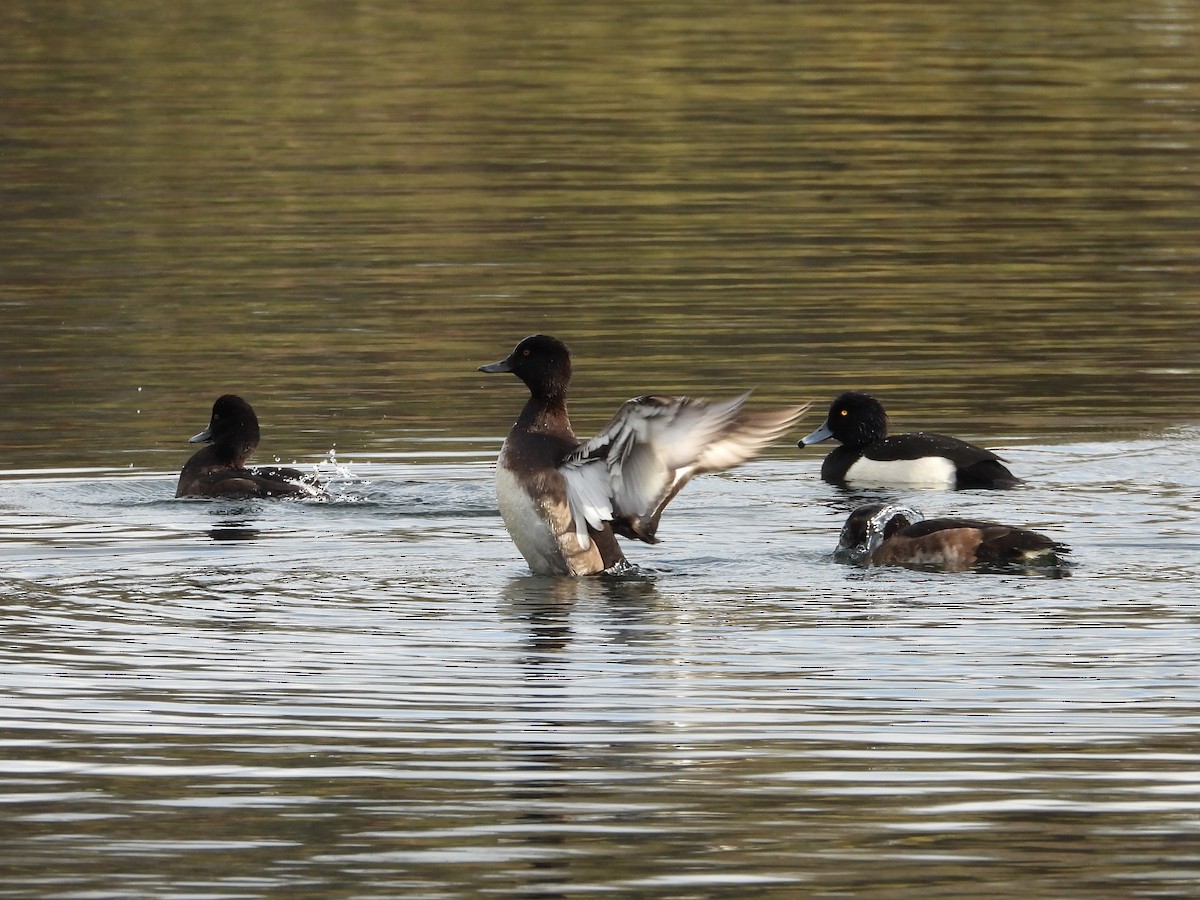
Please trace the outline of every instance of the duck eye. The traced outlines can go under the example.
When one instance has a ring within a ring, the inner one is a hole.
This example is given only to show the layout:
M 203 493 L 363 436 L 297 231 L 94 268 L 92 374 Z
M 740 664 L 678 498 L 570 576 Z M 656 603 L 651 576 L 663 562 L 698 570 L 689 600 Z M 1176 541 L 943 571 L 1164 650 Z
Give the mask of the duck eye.
M 848 415 L 848 410 L 843 408 L 843 409 L 839 410 L 839 415 L 843 416 L 843 417 Z
M 527 357 L 529 356 L 531 351 L 528 349 L 524 349 L 522 353 L 523 357 Z

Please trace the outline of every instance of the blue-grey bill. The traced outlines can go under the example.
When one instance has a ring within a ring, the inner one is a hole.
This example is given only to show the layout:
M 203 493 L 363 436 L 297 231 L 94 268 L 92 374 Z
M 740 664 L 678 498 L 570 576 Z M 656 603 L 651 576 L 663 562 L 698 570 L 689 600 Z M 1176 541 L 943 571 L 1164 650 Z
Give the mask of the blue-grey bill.
M 807 436 L 798 441 L 797 446 L 802 447 L 824 441 L 832 437 L 832 432 L 827 422 L 824 423 Z

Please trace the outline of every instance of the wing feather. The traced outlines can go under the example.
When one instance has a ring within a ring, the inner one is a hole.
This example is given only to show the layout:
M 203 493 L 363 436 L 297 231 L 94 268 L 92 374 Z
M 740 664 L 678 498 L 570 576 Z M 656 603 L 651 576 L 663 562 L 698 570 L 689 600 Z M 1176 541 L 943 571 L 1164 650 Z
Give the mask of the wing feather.
M 602 459 L 578 459 L 571 458 L 560 468 L 567 485 L 567 497 L 581 547 L 586 550 L 590 546 L 589 527 L 598 531 L 604 527 L 604 523 L 613 519 L 612 499 L 610 495 L 608 470 Z
M 810 404 L 765 412 L 744 412 L 749 392 L 731 400 L 715 403 L 691 397 L 642 396 L 626 402 L 601 432 L 571 454 L 561 467 L 567 478 L 573 511 L 578 510 L 577 523 L 586 519 L 595 528 L 595 516 L 612 523 L 618 533 L 652 543 L 663 508 L 694 475 L 727 469 L 749 459 L 782 434 L 807 410 Z

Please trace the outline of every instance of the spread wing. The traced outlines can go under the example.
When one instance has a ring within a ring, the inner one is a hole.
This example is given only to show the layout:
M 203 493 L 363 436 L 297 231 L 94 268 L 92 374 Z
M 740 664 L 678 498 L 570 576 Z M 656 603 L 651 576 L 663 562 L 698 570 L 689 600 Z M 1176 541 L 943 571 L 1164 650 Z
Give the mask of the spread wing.
M 718 404 L 690 397 L 643 396 L 626 402 L 602 431 L 567 457 L 560 469 L 568 483 L 568 491 L 578 530 L 588 525 L 599 530 L 607 520 L 619 534 L 653 543 L 661 511 L 693 476 L 726 469 L 744 462 L 777 438 L 808 409 L 808 405 L 764 412 L 747 412 L 743 409 L 748 393 Z

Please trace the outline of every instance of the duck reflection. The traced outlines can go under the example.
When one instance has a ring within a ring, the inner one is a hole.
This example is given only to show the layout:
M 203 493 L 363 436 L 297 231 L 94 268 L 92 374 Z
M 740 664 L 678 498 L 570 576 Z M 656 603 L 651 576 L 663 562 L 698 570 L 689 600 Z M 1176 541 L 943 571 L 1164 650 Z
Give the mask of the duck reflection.
M 262 533 L 256 528 L 252 527 L 253 523 L 243 519 L 234 519 L 221 522 L 208 530 L 209 537 L 215 541 L 252 541 L 258 539 Z
M 592 630 L 597 623 L 611 636 L 602 643 L 614 647 L 644 642 L 650 614 L 661 602 L 653 576 L 628 574 L 593 578 L 526 576 L 512 578 L 502 588 L 502 610 L 520 625 L 523 636 L 516 662 L 523 670 L 523 683 L 511 701 L 513 714 L 524 722 L 523 739 L 511 749 L 512 769 L 521 774 L 504 786 L 516 825 L 510 840 L 525 843 L 533 854 L 526 873 L 527 886 L 544 899 L 570 895 L 559 887 L 580 881 L 579 867 L 588 860 L 587 844 L 595 838 L 580 830 L 580 792 L 604 803 L 614 777 L 627 778 L 625 755 L 613 753 L 607 739 L 587 737 L 613 734 L 615 726 L 609 712 L 594 692 L 595 663 L 578 656 L 593 650 L 594 635 L 587 635 L 571 652 L 577 630 Z M 572 616 L 580 617 L 582 625 L 572 626 Z
M 524 623 L 527 630 L 525 645 L 529 655 L 521 661 L 534 667 L 542 665 L 548 660 L 548 654 L 560 653 L 568 647 L 572 638 L 570 614 L 580 601 L 602 601 L 611 615 L 618 623 L 614 643 L 623 643 L 629 636 L 629 628 L 634 628 L 641 637 L 645 637 L 646 613 L 657 605 L 659 598 L 652 576 L 627 575 L 583 579 L 570 577 L 524 576 L 513 578 L 505 585 L 502 596 L 503 606 L 513 618 Z
M 524 646 L 526 653 L 520 660 L 521 664 L 536 667 L 545 662 L 547 654 L 562 652 L 569 645 L 572 636 L 569 615 L 583 585 L 578 578 L 531 576 L 512 578 L 505 586 L 503 593 L 504 607 L 514 619 L 522 622 L 527 630 Z

